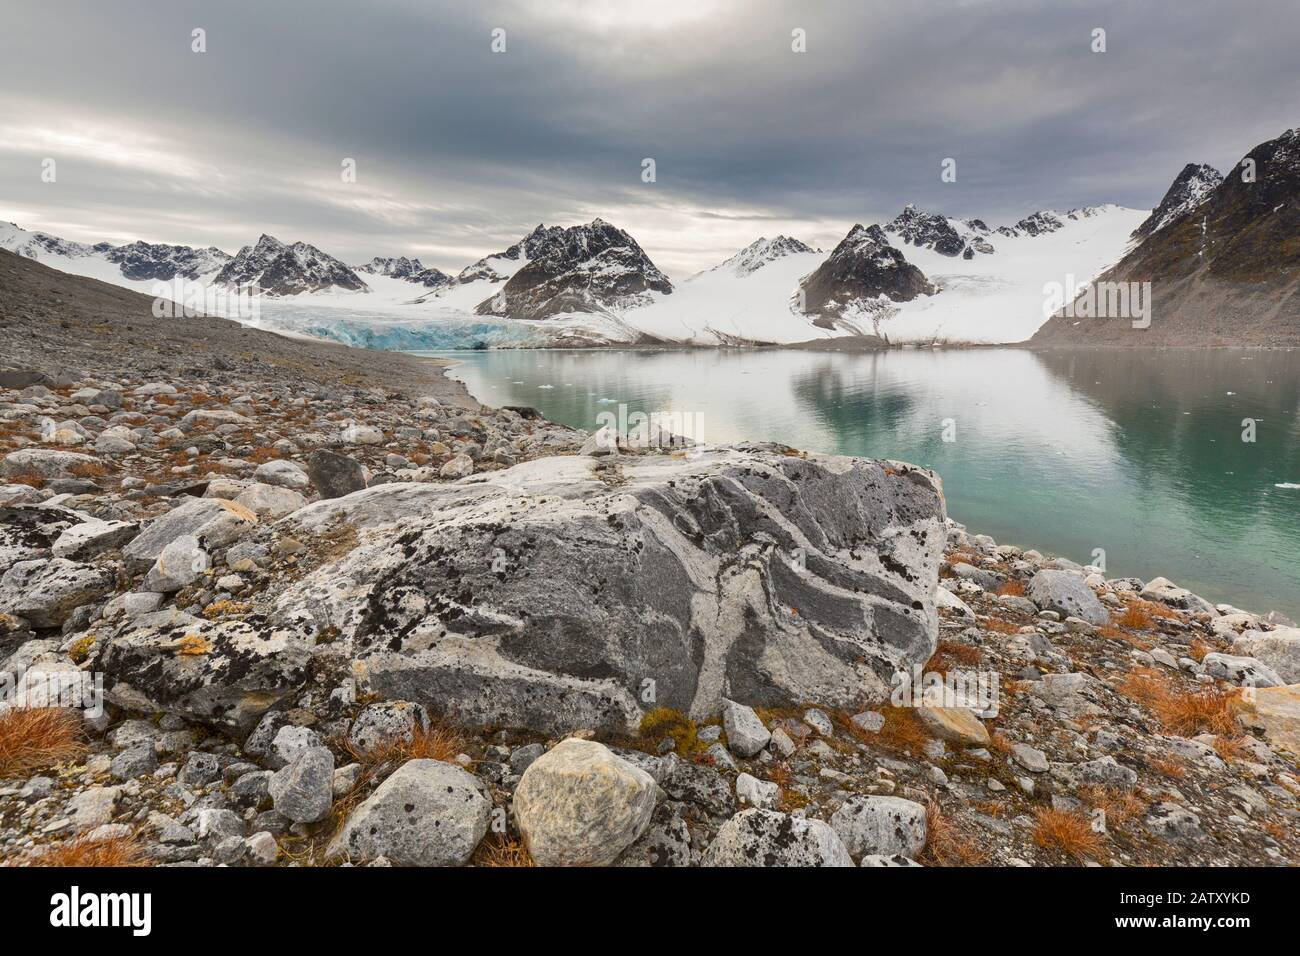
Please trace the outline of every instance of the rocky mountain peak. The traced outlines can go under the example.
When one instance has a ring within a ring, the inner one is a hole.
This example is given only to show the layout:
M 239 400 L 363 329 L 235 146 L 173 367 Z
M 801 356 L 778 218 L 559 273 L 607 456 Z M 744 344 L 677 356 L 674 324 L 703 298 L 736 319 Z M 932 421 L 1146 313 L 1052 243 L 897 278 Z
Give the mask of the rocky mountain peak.
M 878 225 L 864 226 L 856 223 L 826 260 L 800 284 L 805 296 L 805 310 L 811 314 L 838 316 L 856 311 L 869 311 L 878 307 L 883 299 L 894 302 L 910 301 L 920 295 L 933 293 L 934 289 L 919 268 L 908 262 L 901 251 L 890 244 L 888 236 Z
M 672 284 L 628 233 L 603 220 L 597 218 L 590 223 L 566 228 L 538 226 L 529 236 L 501 254 L 481 260 L 461 274 L 457 281 L 465 282 L 467 273 L 477 278 L 491 278 L 491 274 L 502 275 L 500 267 L 520 263 L 507 278 L 501 290 L 475 307 L 476 314 L 540 320 L 563 312 L 598 312 L 608 308 L 625 308 L 648 301 L 651 292 L 672 293 Z
M 1215 168 L 1206 164 L 1189 163 L 1180 172 L 1150 216 L 1132 233 L 1134 239 L 1143 239 L 1166 227 L 1201 205 L 1219 185 L 1223 180 L 1222 174 Z
M 972 258 L 975 252 L 990 254 L 995 250 L 983 237 L 989 231 L 981 220 L 973 220 L 963 223 L 940 215 L 924 212 L 909 202 L 898 216 L 884 227 L 885 232 L 895 235 L 904 242 L 917 247 L 930 249 L 944 256 Z
M 811 253 L 819 251 L 796 239 L 781 234 L 771 239 L 761 237 L 719 265 L 714 269 L 734 272 L 737 276 L 745 276 L 753 273 L 772 262 L 792 254 Z
M 218 284 L 257 288 L 266 295 L 281 296 L 339 288 L 352 291 L 366 291 L 368 287 L 352 269 L 339 260 L 304 242 L 287 245 L 271 235 L 263 233 L 254 246 L 246 246 L 222 268 L 213 281 Z
M 425 266 L 418 258 L 396 257 L 375 257 L 369 262 L 353 267 L 355 272 L 373 275 L 379 275 L 403 280 L 429 288 L 436 288 L 450 284 L 454 281 L 450 276 L 435 268 Z

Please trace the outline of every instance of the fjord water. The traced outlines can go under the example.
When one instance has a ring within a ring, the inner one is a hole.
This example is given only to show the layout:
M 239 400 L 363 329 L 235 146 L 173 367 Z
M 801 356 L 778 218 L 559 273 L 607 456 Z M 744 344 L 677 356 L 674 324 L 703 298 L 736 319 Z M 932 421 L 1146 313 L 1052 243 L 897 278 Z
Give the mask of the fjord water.
M 738 349 L 438 352 L 459 362 L 450 372 L 484 403 L 532 405 L 552 420 L 593 431 L 602 412 L 673 412 L 697 415 L 706 443 L 761 440 L 782 442 L 802 450 L 898 459 L 933 468 L 943 479 L 949 514 L 975 532 L 1086 564 L 1103 548 L 1108 575 L 1165 576 L 1211 600 L 1263 612 L 1274 608 L 1300 620 L 1300 350 L 898 350 L 858 353 Z M 1244 419 L 1254 419 L 1254 442 L 1243 441 Z

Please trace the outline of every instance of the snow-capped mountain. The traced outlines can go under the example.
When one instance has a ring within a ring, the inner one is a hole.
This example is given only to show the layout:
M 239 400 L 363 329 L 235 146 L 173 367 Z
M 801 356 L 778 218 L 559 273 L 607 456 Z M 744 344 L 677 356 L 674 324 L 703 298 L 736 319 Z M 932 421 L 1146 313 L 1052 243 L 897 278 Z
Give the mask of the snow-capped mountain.
M 463 285 L 483 280 L 491 283 L 506 282 L 517 270 L 537 256 L 549 241 L 550 231 L 543 224 L 539 224 L 533 231 L 503 252 L 482 258 L 464 269 L 456 277 L 456 282 Z
M 520 263 L 503 284 L 475 307 L 475 314 L 534 320 L 567 313 L 585 313 L 624 310 L 649 302 L 649 292 L 670 294 L 673 286 L 628 233 L 598 218 L 591 223 L 567 228 L 541 226 L 505 253 L 477 263 L 501 277 L 501 273 L 492 260 Z
M 1044 282 L 1072 277 L 1082 283 L 1119 261 L 1145 212 L 1106 206 L 1063 213 L 1042 211 L 994 232 L 982 222 L 905 209 L 895 232 L 858 226 L 828 255 L 786 235 L 756 240 L 720 265 L 673 285 L 629 234 L 601 220 L 571 228 L 539 226 L 505 251 L 479 260 L 452 279 L 413 258 L 380 257 L 353 269 L 305 242 L 289 246 L 267 236 L 228 260 L 220 251 L 142 244 L 93 246 L 0 224 L 0 244 L 57 268 L 157 295 L 157 281 L 137 279 L 141 275 L 165 276 L 169 267 L 214 289 L 266 290 L 258 321 L 266 327 L 386 348 L 610 344 L 654 341 L 703 345 L 800 342 L 876 330 L 892 341 L 1015 342 L 1029 338 L 1043 321 Z M 996 245 L 996 254 L 975 253 L 975 242 L 987 235 Z M 948 229 L 956 233 L 966 251 L 950 255 Z
M 140 241 L 119 246 L 104 242 L 92 245 L 63 239 L 40 232 L 27 231 L 13 223 L 2 223 L 0 227 L 0 246 L 25 257 L 41 261 L 81 259 L 91 258 L 114 265 L 124 279 L 136 281 L 162 280 L 169 281 L 178 275 L 190 280 L 217 271 L 232 257 L 216 247 L 201 249 L 180 245 L 153 244 Z
M 223 268 L 233 257 L 214 246 L 202 249 L 179 245 L 154 244 L 137 241 L 130 244 L 114 247 L 101 243 L 92 247 L 95 252 L 102 252 L 109 261 L 118 264 L 124 278 L 138 281 L 153 280 L 169 281 L 178 276 L 193 280 Z
M 336 288 L 352 291 L 368 291 L 365 282 L 349 267 L 339 260 L 304 242 L 286 243 L 264 233 L 255 245 L 243 247 L 221 270 L 213 280 L 215 284 L 243 289 L 254 288 L 269 296 L 287 296 Z
M 973 258 L 975 253 L 992 254 L 995 248 L 986 240 L 989 230 L 982 220 L 975 219 L 963 221 L 921 211 L 913 204 L 908 204 L 896 218 L 882 228 L 886 233 L 897 236 L 902 242 L 920 248 L 929 249 L 950 257 L 962 256 L 967 259 Z
M 890 244 L 888 237 L 878 225 L 866 227 L 856 224 L 819 267 L 802 281 L 806 312 L 822 316 L 847 317 L 858 312 L 878 312 L 882 298 L 894 303 L 910 301 L 920 295 L 932 295 L 935 290 L 922 271 L 907 261 L 902 252 Z
M 1294 293 L 1300 272 L 1300 132 L 1299 127 L 1255 147 L 1198 202 L 1191 184 L 1213 179 L 1202 169 L 1184 178 L 1187 166 L 1166 195 L 1172 214 L 1133 246 L 1113 268 L 1104 272 L 1097 281 L 1120 283 L 1150 283 L 1150 325 L 1136 330 L 1128 317 L 1071 318 L 1057 314 L 1037 331 L 1033 342 L 1045 344 L 1263 345 L 1300 346 L 1300 298 Z
M 709 271 L 725 270 L 740 276 L 750 275 L 767 265 L 786 256 L 819 252 L 801 241 L 784 235 L 779 235 L 771 239 L 762 237 Z
M 425 267 L 418 258 L 396 257 L 376 257 L 366 263 L 352 267 L 355 272 L 399 279 L 429 288 L 438 288 L 453 282 L 452 277 L 434 267 Z
M 36 231 L 28 231 L 11 222 L 0 223 L 0 247 L 30 259 L 40 260 L 49 257 L 58 257 L 68 259 L 83 257 L 93 254 L 91 245 L 67 240 Z
M 1134 231 L 1133 236 L 1139 239 L 1147 237 L 1172 223 L 1204 202 L 1223 180 L 1222 174 L 1215 168 L 1206 164 L 1189 164 L 1180 172 L 1161 201 L 1146 220 Z

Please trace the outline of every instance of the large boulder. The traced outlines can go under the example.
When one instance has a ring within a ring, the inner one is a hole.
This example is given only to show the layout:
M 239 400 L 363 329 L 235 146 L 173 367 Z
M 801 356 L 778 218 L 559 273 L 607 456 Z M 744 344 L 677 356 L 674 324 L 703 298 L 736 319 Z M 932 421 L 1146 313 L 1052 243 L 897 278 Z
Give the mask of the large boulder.
M 84 454 L 44 448 L 31 448 L 9 452 L 0 463 L 0 474 L 9 477 L 32 475 L 48 479 L 84 477 L 103 472 L 102 462 L 97 458 Z
M 621 758 L 599 743 L 571 738 L 563 741 L 529 766 L 516 788 L 513 800 L 514 815 L 533 860 L 541 866 L 607 866 L 648 829 L 654 810 L 657 784 L 649 774 Z
M 270 707 L 302 685 L 307 679 L 311 650 L 294 632 L 272 626 L 260 618 L 211 622 L 177 611 L 162 611 L 130 619 L 116 632 L 104 638 L 95 669 L 103 674 L 106 698 L 121 707 L 147 713 L 166 712 L 236 730 L 249 731 Z
M 1280 627 L 1271 632 L 1247 630 L 1235 641 L 1232 650 L 1233 654 L 1253 657 L 1272 669 L 1287 684 L 1300 682 L 1300 627 Z
M 75 609 L 109 595 L 116 588 L 116 577 L 112 570 L 79 563 L 62 558 L 22 561 L 9 568 L 0 579 L 0 612 L 18 615 L 37 627 L 53 627 L 61 625 Z
M 852 796 L 833 815 L 830 822 L 852 856 L 879 855 L 915 858 L 924 848 L 926 840 L 926 810 L 924 806 L 911 800 L 890 796 Z
M 65 508 L 54 506 L 24 506 L 0 507 L 0 575 L 18 562 L 51 557 L 53 547 L 67 530 L 83 523 L 85 517 Z
M 238 534 L 231 531 L 232 523 L 240 530 L 251 530 L 257 523 L 257 516 L 247 508 L 228 500 L 216 498 L 191 498 L 153 521 L 121 550 L 129 568 L 144 570 L 152 566 L 169 543 L 186 535 L 195 537 L 202 547 L 218 547 L 232 542 Z
M 824 821 L 788 815 L 776 811 L 752 808 L 738 813 L 725 823 L 704 853 L 702 864 L 706 866 L 749 867 L 849 867 L 854 865 L 848 850 L 834 829 Z
M 1158 577 L 1146 583 L 1139 596 L 1148 601 L 1159 602 L 1173 608 L 1195 613 L 1205 613 L 1214 616 L 1216 612 L 1212 604 L 1187 589 L 1178 586 L 1166 578 Z
M 462 865 L 466 863 L 487 831 L 492 805 L 479 781 L 459 766 L 430 759 L 409 760 L 381 784 L 378 789 L 353 812 L 328 849 L 329 856 L 368 861 L 383 857 L 397 865 L 424 866 Z
M 366 471 L 363 465 L 355 459 L 323 449 L 318 449 L 312 453 L 308 461 L 307 472 L 311 481 L 323 499 L 342 497 L 366 487 Z
M 1254 691 L 1250 704 L 1238 718 L 1247 726 L 1261 730 L 1272 746 L 1288 752 L 1296 758 L 1300 758 L 1300 683 L 1272 688 L 1262 688 Z
M 315 536 L 355 536 L 355 545 L 279 595 L 273 619 L 311 641 L 322 635 L 351 649 L 362 693 L 415 702 L 469 724 L 527 727 L 552 734 L 583 728 L 625 733 L 639 726 L 647 682 L 653 681 L 656 703 L 701 718 L 719 713 L 725 696 L 758 706 L 783 706 L 809 700 L 845 707 L 886 699 L 891 674 L 929 659 L 937 640 L 936 585 L 944 540 L 944 504 L 936 476 L 901 463 L 798 454 L 777 446 L 749 445 L 668 456 L 627 457 L 610 464 L 579 456 L 544 458 L 448 484 L 386 484 L 309 505 L 279 522 L 279 529 L 303 541 Z
M 1068 570 L 1039 570 L 1029 581 L 1028 596 L 1040 609 L 1054 611 L 1063 615 L 1077 617 L 1095 626 L 1105 625 L 1109 620 L 1109 614 L 1089 586 L 1079 574 Z

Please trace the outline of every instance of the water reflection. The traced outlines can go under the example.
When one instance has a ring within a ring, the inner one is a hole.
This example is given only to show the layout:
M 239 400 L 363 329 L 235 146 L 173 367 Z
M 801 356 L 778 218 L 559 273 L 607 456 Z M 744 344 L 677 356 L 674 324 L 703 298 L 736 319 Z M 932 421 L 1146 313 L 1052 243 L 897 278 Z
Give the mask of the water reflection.
M 897 458 L 934 468 L 942 474 L 952 516 L 1003 541 L 1054 552 L 1084 563 L 1103 548 L 1111 574 L 1165 575 L 1214 599 L 1300 615 L 1300 490 L 1278 489 L 1276 483 L 1300 482 L 1300 352 L 1082 350 L 1038 352 L 1016 349 L 953 351 L 907 350 L 865 354 L 743 350 L 579 351 L 454 353 L 463 363 L 454 372 L 485 403 L 534 405 L 555 420 L 591 430 L 598 414 L 625 403 L 630 411 L 692 413 L 701 416 L 708 441 L 774 440 L 808 450 Z M 1257 420 L 1255 443 L 1241 442 L 1243 417 Z

